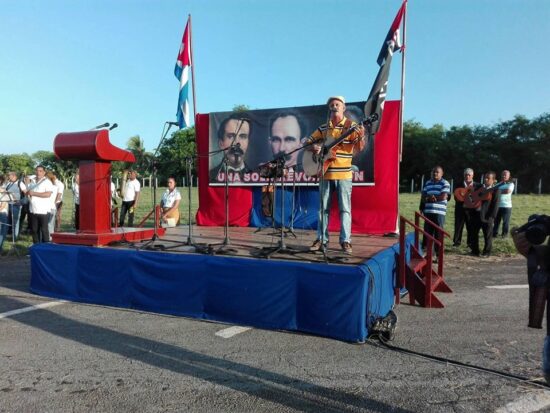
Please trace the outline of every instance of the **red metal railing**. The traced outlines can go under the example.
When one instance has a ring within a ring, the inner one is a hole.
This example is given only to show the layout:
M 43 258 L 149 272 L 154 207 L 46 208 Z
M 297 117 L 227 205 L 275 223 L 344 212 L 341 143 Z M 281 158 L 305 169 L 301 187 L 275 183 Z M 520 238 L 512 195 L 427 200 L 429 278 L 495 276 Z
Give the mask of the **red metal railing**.
M 446 231 L 420 213 L 415 211 L 415 218 L 414 223 L 400 215 L 399 280 L 395 289 L 396 304 L 400 302 L 400 288 L 406 287 L 406 269 L 407 269 L 405 240 L 407 225 L 410 225 L 414 230 L 414 247 L 412 250 L 411 261 L 409 265 L 415 272 L 421 270 L 425 287 L 424 292 L 424 305 L 430 307 L 435 286 L 439 283 L 444 285 L 440 290 L 450 292 L 450 288 L 443 282 L 444 256 L 444 236 L 451 237 Z M 433 226 L 436 232 L 435 237 L 425 231 L 420 225 L 421 218 L 429 225 Z M 435 244 L 437 247 L 437 270 L 434 275 L 433 268 L 433 248 Z M 426 249 L 424 257 L 420 253 L 420 234 L 422 234 L 426 243 Z M 435 276 L 437 279 L 438 283 L 433 283 Z M 411 302 L 415 299 L 411 294 Z

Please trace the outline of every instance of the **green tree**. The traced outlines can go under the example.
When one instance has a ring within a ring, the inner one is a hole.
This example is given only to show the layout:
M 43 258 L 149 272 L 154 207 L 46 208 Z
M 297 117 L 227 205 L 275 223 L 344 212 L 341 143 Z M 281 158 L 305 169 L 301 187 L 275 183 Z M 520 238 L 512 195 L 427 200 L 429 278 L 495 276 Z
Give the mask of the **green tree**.
M 242 104 L 235 104 L 232 110 L 234 112 L 246 112 L 250 110 L 250 108 L 248 105 Z
M 10 171 L 14 171 L 19 174 L 24 175 L 31 174 L 35 165 L 31 156 L 25 153 L 22 154 L 0 155 L 0 170 L 7 172 Z
M 170 138 L 166 139 L 160 149 L 156 162 L 158 169 L 158 174 L 159 182 L 163 182 L 171 175 L 176 176 L 177 182 L 181 182 L 181 178 L 186 176 L 186 162 L 187 158 L 194 159 L 196 151 L 195 136 L 195 128 L 191 127 L 174 132 Z M 193 161 L 192 175 L 196 176 L 196 165 Z
M 67 184 L 75 173 L 78 167 L 78 163 L 76 161 L 62 160 L 58 159 L 53 152 L 47 151 L 38 151 L 32 154 L 32 158 L 36 166 L 37 165 L 43 165 L 46 169 L 46 170 L 54 172 L 58 178 Z
M 133 153 L 136 159 L 135 164 L 126 163 L 126 168 L 136 169 L 138 173 L 143 174 L 150 170 L 152 155 L 151 153 L 146 151 L 143 140 L 137 135 L 129 138 L 127 142 L 127 149 Z

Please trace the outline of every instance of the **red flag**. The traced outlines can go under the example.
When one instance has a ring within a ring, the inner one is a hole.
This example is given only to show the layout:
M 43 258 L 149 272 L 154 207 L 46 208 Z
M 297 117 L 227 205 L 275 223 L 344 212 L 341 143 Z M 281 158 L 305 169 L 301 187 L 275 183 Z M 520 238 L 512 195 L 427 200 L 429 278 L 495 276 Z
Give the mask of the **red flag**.
M 402 19 L 405 9 L 407 0 L 404 0 L 392 24 L 384 41 L 381 49 L 377 59 L 377 63 L 381 66 L 387 55 L 388 49 L 392 53 L 401 49 L 399 29 L 401 25 Z

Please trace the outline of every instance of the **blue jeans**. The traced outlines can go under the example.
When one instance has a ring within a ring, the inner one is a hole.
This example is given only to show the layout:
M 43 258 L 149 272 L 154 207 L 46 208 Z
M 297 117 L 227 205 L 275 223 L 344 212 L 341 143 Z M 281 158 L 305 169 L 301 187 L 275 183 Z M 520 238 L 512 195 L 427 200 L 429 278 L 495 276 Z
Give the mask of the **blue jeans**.
M 440 227 L 444 229 L 445 220 L 446 216 L 441 214 L 425 213 L 425 217 Z M 435 227 L 424 220 L 424 231 L 430 235 L 437 240 L 437 232 Z M 427 240 L 424 235 L 422 242 L 422 249 L 426 252 Z M 435 251 L 435 255 L 439 253 L 439 247 L 434 242 L 433 247 Z
M 513 208 L 508 208 L 500 207 L 497 212 L 494 224 L 493 233 L 493 237 L 497 237 L 500 223 L 502 220 L 502 233 L 501 231 L 502 236 L 508 235 L 509 231 L 509 225 L 512 209 Z
M 319 217 L 317 233 L 317 238 L 324 243 L 329 241 L 328 225 L 330 209 L 330 201 L 333 193 L 337 192 L 340 215 L 341 226 L 339 239 L 340 243 L 347 242 L 351 242 L 351 205 L 352 179 L 347 180 L 324 180 L 321 186 L 320 191 L 322 202 L 322 209 L 324 212 L 324 223 L 321 219 L 321 211 L 319 211 Z
M 14 233 L 14 239 L 17 239 L 19 235 L 20 219 L 22 205 L 11 204 L 9 207 L 9 222 L 12 226 L 12 231 L 16 231 Z
M 8 214 L 6 213 L 0 213 L 0 252 L 2 249 L 3 243 L 7 235 L 8 229 Z

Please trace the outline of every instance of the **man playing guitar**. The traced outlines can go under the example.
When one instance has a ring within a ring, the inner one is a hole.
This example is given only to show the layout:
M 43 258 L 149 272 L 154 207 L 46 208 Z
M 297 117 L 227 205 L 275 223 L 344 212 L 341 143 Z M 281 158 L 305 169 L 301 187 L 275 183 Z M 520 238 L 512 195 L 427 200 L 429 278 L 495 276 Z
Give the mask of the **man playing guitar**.
M 483 230 L 484 242 L 483 256 L 490 256 L 492 247 L 494 221 L 498 210 L 498 202 L 499 194 L 497 190 L 501 184 L 495 185 L 496 172 L 490 171 L 484 175 L 484 184 L 474 184 L 473 189 L 470 189 L 464 200 L 464 206 L 467 219 L 466 220 L 470 244 L 471 254 L 477 256 L 480 254 L 479 241 L 479 229 Z
M 329 145 L 331 141 L 335 140 L 351 129 L 356 129 L 340 143 L 332 148 L 334 156 L 326 163 L 323 178 L 320 185 L 320 193 L 322 201 L 322 205 L 319 215 L 317 238 L 309 249 L 313 252 L 325 248 L 328 242 L 328 225 L 331 194 L 337 192 L 341 225 L 339 241 L 343 251 L 347 254 L 352 254 L 351 235 L 351 210 L 352 172 L 351 165 L 355 145 L 361 142 L 365 134 L 364 127 L 344 117 L 345 105 L 345 100 L 343 96 L 333 96 L 328 99 L 327 103 L 330 113 L 330 118 L 328 124 L 321 125 L 307 140 L 308 150 L 316 154 L 320 154 L 322 149 L 322 143 L 326 138 L 325 145 Z
M 455 205 L 454 210 L 455 214 L 454 221 L 454 225 L 453 246 L 460 246 L 461 243 L 463 230 L 466 218 L 464 207 L 464 198 L 469 189 L 473 188 L 474 182 L 473 183 L 474 171 L 470 168 L 466 168 L 463 173 L 464 175 L 464 179 L 462 183 L 458 184 L 454 192 Z M 470 233 L 468 230 L 468 224 L 466 224 L 468 237 L 467 240 L 467 245 L 470 246 Z

